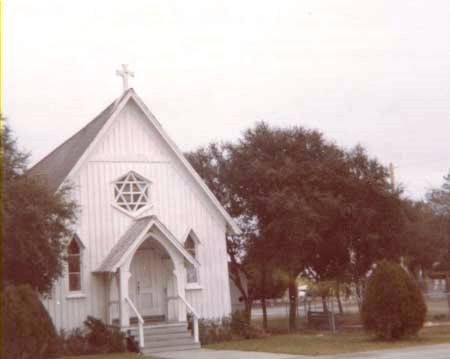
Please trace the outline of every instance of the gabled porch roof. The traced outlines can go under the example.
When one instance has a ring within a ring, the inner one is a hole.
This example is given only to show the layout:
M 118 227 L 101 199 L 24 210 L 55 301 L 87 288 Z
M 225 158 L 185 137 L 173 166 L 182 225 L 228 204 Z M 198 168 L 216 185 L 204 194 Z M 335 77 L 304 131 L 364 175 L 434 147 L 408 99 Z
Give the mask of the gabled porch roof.
M 183 246 L 161 221 L 155 215 L 150 215 L 136 220 L 127 230 L 113 247 L 109 253 L 95 272 L 99 273 L 114 272 L 143 241 L 151 233 L 153 228 L 156 228 L 163 236 L 159 236 L 170 245 L 188 261 L 195 266 L 198 267 L 199 263 Z

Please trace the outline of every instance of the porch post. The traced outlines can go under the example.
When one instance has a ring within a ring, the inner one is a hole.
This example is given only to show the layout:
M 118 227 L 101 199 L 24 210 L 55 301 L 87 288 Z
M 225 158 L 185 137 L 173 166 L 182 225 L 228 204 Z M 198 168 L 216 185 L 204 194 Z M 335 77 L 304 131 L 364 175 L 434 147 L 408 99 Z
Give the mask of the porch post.
M 184 264 L 184 258 L 180 258 L 175 264 L 174 272 L 176 283 L 176 288 L 177 294 L 185 298 L 185 292 L 186 270 Z M 177 306 L 178 312 L 178 321 L 182 322 L 186 321 L 186 317 L 187 313 L 185 304 L 180 300 L 177 301 L 178 304 Z
M 109 272 L 105 274 L 105 281 L 106 285 L 105 290 L 106 308 L 105 319 L 106 317 L 106 322 L 109 326 L 110 325 L 112 324 L 111 311 L 111 295 L 110 290 L 111 286 L 111 282 L 113 278 L 114 274 Z
M 126 266 L 121 266 L 118 270 L 116 276 L 119 293 L 119 321 L 121 327 L 126 327 L 130 325 L 128 304 L 125 298 L 129 297 L 128 296 L 128 281 L 130 276 L 130 272 Z

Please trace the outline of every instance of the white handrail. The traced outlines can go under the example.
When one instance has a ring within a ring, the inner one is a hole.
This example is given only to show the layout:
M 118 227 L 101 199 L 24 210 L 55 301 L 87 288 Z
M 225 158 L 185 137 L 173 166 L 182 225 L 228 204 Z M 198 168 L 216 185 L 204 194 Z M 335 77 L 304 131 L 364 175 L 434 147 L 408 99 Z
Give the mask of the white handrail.
M 129 305 L 136 315 L 138 319 L 139 340 L 139 345 L 141 353 L 144 348 L 144 332 L 143 330 L 144 320 L 140 314 L 139 313 L 137 309 L 132 302 L 128 297 L 125 297 L 125 299 Z
M 189 310 L 191 313 L 193 317 L 193 324 L 194 338 L 194 342 L 197 343 L 199 342 L 199 326 L 198 319 L 199 319 L 198 315 L 195 310 L 187 301 L 183 296 L 179 295 L 178 294 L 178 298 L 180 298 Z

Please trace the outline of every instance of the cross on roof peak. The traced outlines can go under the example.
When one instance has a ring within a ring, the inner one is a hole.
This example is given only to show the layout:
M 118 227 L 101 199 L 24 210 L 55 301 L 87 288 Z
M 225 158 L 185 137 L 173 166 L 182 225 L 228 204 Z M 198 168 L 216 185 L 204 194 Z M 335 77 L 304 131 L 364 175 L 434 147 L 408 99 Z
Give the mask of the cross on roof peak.
M 128 69 L 128 65 L 126 64 L 122 64 L 120 70 L 116 70 L 116 75 L 122 77 L 123 85 L 123 90 L 124 92 L 129 89 L 128 82 L 129 77 L 134 77 L 134 72 Z

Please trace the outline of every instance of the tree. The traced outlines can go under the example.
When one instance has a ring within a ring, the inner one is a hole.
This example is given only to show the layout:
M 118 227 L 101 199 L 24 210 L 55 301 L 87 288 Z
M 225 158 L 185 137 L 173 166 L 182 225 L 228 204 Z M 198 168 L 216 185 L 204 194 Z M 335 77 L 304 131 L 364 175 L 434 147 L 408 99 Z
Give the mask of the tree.
M 332 143 L 325 141 L 321 133 L 297 127 L 283 129 L 270 127 L 262 121 L 253 128 L 246 131 L 237 143 L 229 146 L 231 168 L 233 169 L 233 180 L 230 184 L 230 191 L 236 194 L 241 200 L 244 214 L 257 217 L 258 228 L 267 252 L 273 259 L 278 267 L 285 272 L 288 279 L 290 306 L 290 329 L 296 329 L 297 288 L 297 276 L 310 262 L 312 257 L 316 255 L 317 244 L 322 235 L 330 216 L 333 217 L 338 207 L 338 188 L 336 180 L 342 176 L 344 153 Z
M 404 243 L 405 263 L 410 271 L 419 279 L 419 272 L 429 271 L 436 262 L 440 260 L 445 244 L 441 229 L 441 219 L 435 212 L 430 204 L 420 201 L 415 202 L 408 200 L 404 200 L 404 210 L 406 217 L 406 223 L 404 235 Z
M 399 234 L 404 224 L 401 208 L 400 191 L 393 189 L 390 183 L 387 169 L 375 160 L 368 157 L 364 149 L 360 146 L 346 152 L 324 138 L 320 132 L 295 127 L 282 129 L 271 127 L 263 122 L 246 131 L 238 142 L 219 146 L 215 144 L 187 155 L 194 167 L 233 216 L 247 225 L 246 235 L 227 242 L 231 261 L 238 262 L 252 283 L 258 283 L 259 287 L 255 289 L 259 297 L 265 298 L 265 292 L 271 277 L 268 272 L 281 271 L 287 279 L 290 302 L 290 328 L 295 329 L 297 306 L 297 275 L 306 270 L 316 281 L 336 282 L 335 292 L 339 294 L 341 284 L 352 280 L 359 281 L 364 278 L 375 261 L 382 258 L 397 258 L 399 254 Z
M 429 204 L 435 213 L 437 218 L 437 222 L 435 228 L 441 241 L 441 249 L 440 256 L 434 264 L 431 271 L 428 273 L 434 278 L 445 279 L 446 283 L 447 294 L 449 313 L 450 311 L 450 170 L 448 175 L 444 177 L 444 182 L 441 188 L 432 190 L 427 194 L 427 199 Z
M 13 137 L 7 123 L 3 122 L 1 139 L 2 143 L 1 155 L 2 165 L 2 179 L 1 183 L 2 207 L 3 286 L 27 284 L 41 293 L 45 293 L 50 290 L 54 281 L 63 274 L 63 253 L 65 241 L 71 234 L 70 226 L 76 219 L 76 205 L 69 197 L 70 187 L 65 187 L 55 193 L 51 193 L 38 179 L 30 177 L 26 174 L 28 155 L 19 149 L 16 141 Z

